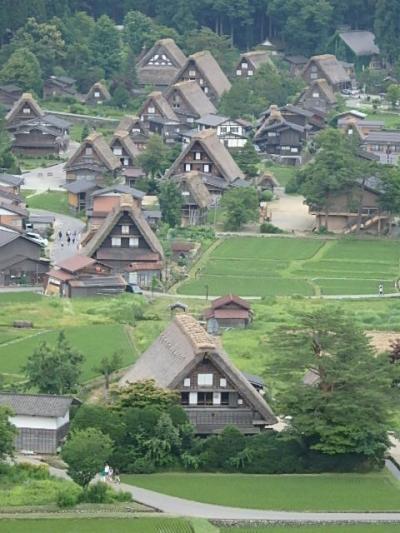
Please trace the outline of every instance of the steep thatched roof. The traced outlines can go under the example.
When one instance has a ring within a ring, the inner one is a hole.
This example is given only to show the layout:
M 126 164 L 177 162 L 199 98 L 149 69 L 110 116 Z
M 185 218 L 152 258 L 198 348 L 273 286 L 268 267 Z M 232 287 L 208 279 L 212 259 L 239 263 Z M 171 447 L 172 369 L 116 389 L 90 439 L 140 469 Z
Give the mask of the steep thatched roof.
M 267 424 L 276 424 L 276 419 L 272 411 L 264 399 L 254 388 L 244 376 L 233 364 L 227 355 L 206 332 L 196 319 L 187 314 L 179 314 L 175 318 L 156 340 L 142 355 L 120 380 L 120 385 L 124 385 L 147 379 L 153 379 L 159 387 L 175 389 L 181 382 L 203 359 L 205 355 L 229 380 L 253 409 L 259 412 Z
M 121 145 L 131 158 L 134 159 L 141 153 L 134 143 L 129 135 L 129 132 L 125 130 L 116 130 L 114 134 L 110 143 L 110 147 L 112 150 L 116 143 L 120 143 Z
M 196 114 L 200 117 L 207 114 L 216 113 L 216 109 L 214 105 L 206 95 L 196 81 L 183 81 L 174 84 L 169 89 L 165 97 L 168 102 L 171 102 L 174 92 L 178 92 L 182 98 L 194 112 Z
M 334 55 L 328 54 L 324 54 L 311 57 L 305 66 L 303 72 L 305 72 L 312 63 L 316 63 L 321 70 L 324 74 L 328 82 L 332 85 L 337 85 L 341 83 L 346 83 L 350 82 L 350 78 L 341 64 Z
M 193 135 L 190 142 L 178 157 L 170 169 L 166 174 L 167 178 L 177 174 L 177 169 L 186 156 L 192 149 L 193 145 L 198 141 L 219 171 L 221 176 L 226 182 L 231 183 L 238 178 L 246 179 L 243 173 L 225 146 L 222 144 L 217 136 L 216 131 L 211 129 L 206 129 Z
M 151 102 L 159 112 L 162 117 L 170 120 L 174 120 L 178 121 L 178 118 L 174 111 L 163 95 L 160 91 L 152 91 L 149 95 L 142 107 L 138 115 L 142 115 L 149 104 Z
M 186 62 L 178 73 L 174 82 L 178 82 L 183 79 L 182 77 L 184 72 L 190 64 L 194 64 L 196 68 L 200 71 L 203 76 L 219 97 L 225 92 L 229 91 L 231 87 L 231 83 L 230 82 L 215 59 L 209 51 L 205 50 L 196 53 L 189 56 Z
M 7 114 L 5 118 L 7 124 L 11 122 L 15 117 L 25 106 L 29 106 L 33 112 L 33 115 L 40 117 L 44 115 L 42 110 L 39 105 L 33 97 L 31 93 L 23 93 L 21 97 L 16 101 L 11 109 Z
M 139 60 L 136 66 L 139 80 L 144 85 L 163 85 L 168 86 L 174 79 L 178 71 L 183 65 L 187 58 L 180 48 L 176 44 L 174 40 L 170 38 L 165 38 L 157 41 Z
M 100 92 L 100 93 L 105 100 L 109 100 L 111 99 L 111 95 L 107 88 L 104 84 L 100 82 L 95 82 L 89 90 L 85 98 L 86 101 L 94 96 L 94 92 L 96 91 Z
M 201 173 L 194 171 L 189 172 L 174 176 L 174 181 L 179 185 L 185 184 L 193 199 L 195 201 L 199 208 L 204 209 L 209 208 L 212 202 L 212 198 L 206 186 L 203 181 Z
M 330 86 L 325 79 L 318 79 L 313 81 L 308 89 L 305 90 L 303 94 L 307 92 L 311 92 L 312 94 L 316 90 L 321 92 L 325 96 L 326 100 L 329 104 L 334 105 L 337 103 L 337 99 L 335 95 Z M 302 101 L 302 97 L 300 97 L 299 101 Z
M 118 222 L 122 214 L 127 214 L 135 224 L 143 237 L 152 251 L 163 259 L 164 253 L 161 244 L 145 219 L 141 210 L 135 203 L 131 195 L 124 195 L 120 198 L 120 205 L 111 212 L 100 227 L 86 245 L 82 251 L 83 255 L 93 256 Z
M 121 164 L 119 160 L 112 152 L 102 134 L 97 132 L 93 132 L 84 140 L 76 151 L 67 162 L 65 166 L 65 170 L 68 170 L 72 168 L 74 164 L 84 152 L 87 147 L 91 147 L 94 153 L 96 153 L 105 166 L 110 171 L 114 171 L 121 167 Z
M 124 115 L 126 116 L 122 117 L 116 129 L 116 131 L 120 130 L 124 131 L 128 131 L 130 134 L 132 129 L 136 128 L 142 130 L 139 117 L 130 115 Z
M 240 63 L 244 59 L 248 60 L 252 64 L 255 69 L 258 69 L 262 65 L 267 63 L 275 68 L 274 64 L 268 51 L 256 50 L 245 53 L 241 54 Z
M 347 31 L 339 32 L 339 36 L 344 42 L 353 52 L 355 55 L 360 57 L 365 56 L 376 55 L 380 54 L 379 48 L 375 42 L 375 36 L 372 32 L 368 31 L 360 30 L 353 30 Z

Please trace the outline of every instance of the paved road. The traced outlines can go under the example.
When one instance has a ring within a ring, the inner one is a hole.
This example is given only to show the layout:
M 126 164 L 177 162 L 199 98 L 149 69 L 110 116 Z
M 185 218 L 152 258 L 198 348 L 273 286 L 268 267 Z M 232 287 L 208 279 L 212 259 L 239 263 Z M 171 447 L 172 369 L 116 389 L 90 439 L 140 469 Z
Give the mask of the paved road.
M 85 224 L 82 220 L 69 216 L 36 209 L 32 209 L 31 212 L 33 213 L 50 214 L 55 216 L 54 233 L 54 241 L 50 242 L 50 258 L 52 262 L 55 262 L 66 259 L 71 256 L 76 254 L 79 250 L 79 245 L 80 237 L 85 227 Z M 68 243 L 66 237 L 66 231 L 69 230 L 73 235 L 76 231 L 75 242 Z M 59 231 L 62 231 L 62 239 L 59 239 L 58 235 Z
M 170 496 L 127 484 L 122 483 L 114 488 L 130 492 L 134 500 L 147 506 L 155 508 L 165 513 L 176 516 L 195 517 L 219 520 L 262 520 L 274 522 L 311 523 L 344 522 L 376 523 L 381 522 L 400 522 L 400 513 L 382 513 L 326 512 L 299 512 L 269 511 L 237 508 L 200 503 Z M 67 471 L 49 466 L 50 473 L 55 476 L 68 479 Z M 17 456 L 17 462 L 31 462 L 35 464 L 41 464 L 36 458 Z

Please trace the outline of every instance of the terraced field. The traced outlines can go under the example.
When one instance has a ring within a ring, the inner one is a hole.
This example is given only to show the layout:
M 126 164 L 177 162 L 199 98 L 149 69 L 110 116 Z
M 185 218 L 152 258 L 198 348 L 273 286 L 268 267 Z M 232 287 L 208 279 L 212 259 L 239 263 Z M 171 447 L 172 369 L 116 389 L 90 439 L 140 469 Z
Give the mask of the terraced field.
M 207 285 L 210 295 L 219 295 L 231 292 L 244 296 L 285 296 L 300 295 L 304 296 L 323 295 L 377 294 L 379 283 L 383 284 L 385 293 L 395 293 L 395 282 L 399 277 L 400 246 L 396 241 L 382 240 L 358 240 L 353 238 L 332 240 L 297 238 L 268 238 L 236 237 L 221 241 L 201 268 L 194 267 L 192 277 L 178 288 L 178 292 L 184 294 L 204 294 Z

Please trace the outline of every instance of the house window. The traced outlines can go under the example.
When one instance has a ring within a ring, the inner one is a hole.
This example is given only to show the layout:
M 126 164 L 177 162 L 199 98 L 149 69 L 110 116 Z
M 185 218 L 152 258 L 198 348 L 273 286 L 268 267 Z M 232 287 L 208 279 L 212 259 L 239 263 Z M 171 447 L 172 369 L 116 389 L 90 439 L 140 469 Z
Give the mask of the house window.
M 189 395 L 189 405 L 197 405 L 198 401 L 198 396 L 197 392 L 190 392 Z
M 281 146 L 281 150 L 285 151 L 289 151 L 290 150 L 290 146 Z
M 189 163 L 185 163 L 184 168 L 185 172 L 190 172 L 191 170 L 191 164 Z
M 92 147 L 86 147 L 85 150 L 85 155 L 91 155 L 93 154 L 93 150 Z
M 129 166 L 130 160 L 129 162 L 129 158 L 124 157 L 122 162 L 123 164 L 123 166 Z
M 318 92 L 315 92 L 312 94 L 313 98 L 319 98 L 319 96 L 320 96 Z
M 253 70 L 248 70 L 248 76 L 253 76 L 254 72 Z
M 204 84 L 204 81 L 201 77 L 199 80 L 199 84 L 202 85 Z
M 242 71 L 239 69 L 236 70 L 236 75 L 239 76 L 241 76 Z
M 292 147 L 291 150 L 292 153 L 298 153 L 298 148 L 296 147 Z
M 190 387 L 191 382 L 190 378 L 185 378 L 184 381 L 184 387 Z
M 220 405 L 221 403 L 221 393 L 219 392 L 214 392 L 213 395 L 213 405 Z
M 181 405 L 188 405 L 189 403 L 189 393 L 187 392 L 182 392 L 181 395 Z
M 194 157 L 195 160 L 201 160 L 201 153 L 199 152 L 195 152 Z
M 148 109 L 148 113 L 150 114 L 154 114 L 155 112 L 155 107 L 153 106 L 149 106 Z
M 100 96 L 100 92 L 96 91 L 94 93 L 94 97 L 97 98 L 101 97 Z
M 129 238 L 129 247 L 135 248 L 133 247 L 136 247 L 136 249 L 139 245 L 139 239 L 136 237 L 133 237 Z
M 310 74 L 310 79 L 314 80 L 317 79 L 318 75 L 318 73 L 312 72 Z
M 198 374 L 197 378 L 199 387 L 200 386 L 212 386 L 213 384 L 213 374 Z
M 189 76 L 191 77 L 195 77 L 196 75 L 196 71 L 194 70 L 189 70 Z
M 213 393 L 211 392 L 201 392 L 197 393 L 197 405 L 213 405 Z
M 224 378 L 220 378 L 220 387 L 226 387 L 227 385 L 227 380 Z
M 121 228 L 121 233 L 125 235 L 128 234 L 129 234 L 129 225 L 122 225 Z
M 268 132 L 268 137 L 276 137 L 277 133 L 275 132 Z
M 122 156 L 122 148 L 120 147 L 114 147 L 113 150 L 114 155 L 120 156 L 121 154 Z
M 117 237 L 112 237 L 111 243 L 112 247 L 121 247 L 121 238 Z
M 207 94 L 208 94 L 209 90 L 207 86 L 205 86 L 204 89 L 204 93 Z
M 222 392 L 221 395 L 221 405 L 229 405 L 229 393 L 227 392 Z
M 228 129 L 226 126 L 221 126 L 220 129 L 220 134 L 224 134 L 227 133 Z
M 353 135 L 353 129 L 351 128 L 349 128 L 348 133 L 348 135 Z
M 210 171 L 210 165 L 208 164 L 204 164 L 203 167 L 203 172 L 205 173 L 209 173 Z
M 23 110 L 23 114 L 29 114 L 31 113 L 31 109 L 28 107 L 24 107 Z
M 243 399 L 239 397 L 237 401 L 238 403 L 238 405 L 243 405 Z
M 248 65 L 247 62 L 242 62 L 241 67 L 243 69 L 248 69 Z

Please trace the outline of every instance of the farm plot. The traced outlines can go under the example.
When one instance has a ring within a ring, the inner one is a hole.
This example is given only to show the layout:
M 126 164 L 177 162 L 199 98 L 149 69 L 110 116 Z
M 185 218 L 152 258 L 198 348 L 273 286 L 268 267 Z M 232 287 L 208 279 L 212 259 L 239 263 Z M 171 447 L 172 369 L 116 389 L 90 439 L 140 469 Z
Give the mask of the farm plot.
M 216 295 L 232 292 L 244 296 L 291 296 L 296 294 L 305 296 L 320 295 L 377 294 L 379 284 L 383 284 L 385 293 L 395 292 L 395 282 L 399 276 L 400 247 L 396 241 L 344 239 L 333 240 L 270 238 L 232 238 L 223 241 L 212 253 L 207 263 L 200 269 L 194 268 L 194 278 L 184 283 L 177 291 L 183 294 L 204 294 L 207 285 L 209 294 Z

